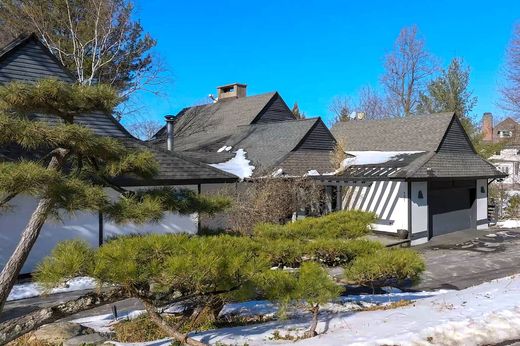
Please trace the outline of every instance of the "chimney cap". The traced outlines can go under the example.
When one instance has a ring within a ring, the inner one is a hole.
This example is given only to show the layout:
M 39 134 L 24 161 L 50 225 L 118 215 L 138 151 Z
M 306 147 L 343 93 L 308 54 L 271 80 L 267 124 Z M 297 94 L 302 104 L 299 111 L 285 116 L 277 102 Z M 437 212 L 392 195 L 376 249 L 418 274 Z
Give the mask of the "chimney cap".
M 231 83 L 219 86 L 217 86 L 217 89 L 219 89 L 231 87 L 236 86 L 243 87 L 247 87 L 247 84 L 246 84 L 235 82 L 236 83 Z
M 165 115 L 164 117 L 167 122 L 174 121 L 176 117 L 175 115 Z

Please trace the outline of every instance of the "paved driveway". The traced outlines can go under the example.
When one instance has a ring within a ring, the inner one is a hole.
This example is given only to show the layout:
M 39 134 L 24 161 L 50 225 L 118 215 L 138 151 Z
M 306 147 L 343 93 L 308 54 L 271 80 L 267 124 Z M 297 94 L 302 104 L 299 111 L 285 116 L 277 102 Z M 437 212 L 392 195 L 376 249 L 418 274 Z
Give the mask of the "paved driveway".
M 520 229 L 493 229 L 484 231 L 463 231 L 436 238 L 426 244 L 414 248 L 423 254 L 426 262 L 426 271 L 423 275 L 422 280 L 415 288 L 425 290 L 444 288 L 453 289 L 461 289 L 494 279 L 520 273 Z

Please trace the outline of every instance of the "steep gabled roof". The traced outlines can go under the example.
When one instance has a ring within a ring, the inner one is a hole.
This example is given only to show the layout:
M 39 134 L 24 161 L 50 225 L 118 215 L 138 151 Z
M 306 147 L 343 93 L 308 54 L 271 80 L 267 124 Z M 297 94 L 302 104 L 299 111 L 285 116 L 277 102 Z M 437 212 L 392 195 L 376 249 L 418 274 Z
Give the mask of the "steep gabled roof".
M 331 132 L 339 141 L 345 141 L 345 150 L 350 151 L 436 151 L 454 115 L 453 111 L 447 113 L 443 113 L 377 120 L 368 120 L 339 122 L 332 127 Z
M 353 152 L 396 152 L 395 156 L 384 162 L 371 164 L 356 164 L 349 166 L 335 176 L 347 179 L 354 178 L 368 180 L 394 179 L 467 178 L 481 178 L 504 177 L 505 175 L 476 153 L 458 118 L 453 112 L 409 117 L 379 120 L 350 121 L 338 124 L 333 127 L 332 131 L 338 140 L 345 142 L 345 150 Z
M 129 185 L 184 184 L 191 184 L 221 182 L 233 182 L 239 180 L 236 176 L 222 171 L 178 153 L 174 153 L 152 147 L 134 137 L 110 114 L 105 114 L 101 112 L 95 112 L 88 114 L 83 114 L 76 117 L 77 122 L 89 128 L 98 135 L 114 137 L 121 141 L 129 148 L 151 150 L 160 164 L 159 174 L 153 179 L 148 181 L 135 177 L 122 177 L 117 180 Z M 19 37 L 0 50 L 0 84 L 16 80 L 29 81 L 34 81 L 45 78 L 53 78 L 72 83 L 75 79 L 70 73 L 39 40 L 33 33 L 32 35 Z M 16 160 L 22 157 L 38 157 L 39 153 L 29 153 L 14 144 L 7 147 L 0 148 L 0 161 L 9 161 Z M 62 120 L 54 116 L 37 114 L 32 116 L 33 120 L 44 121 L 52 124 Z
M 227 162 L 239 148 L 247 152 L 247 158 L 255 168 L 253 176 L 262 176 L 271 173 L 279 168 L 287 168 L 285 174 L 296 175 L 295 171 L 303 171 L 314 170 L 316 161 L 311 160 L 310 155 L 306 161 L 302 155 L 287 155 L 300 148 L 319 151 L 312 156 L 312 158 L 322 155 L 327 159 L 320 159 L 320 167 L 326 167 L 321 161 L 331 162 L 329 152 L 334 148 L 335 140 L 320 118 L 296 119 L 277 91 L 253 96 L 224 99 L 212 104 L 185 108 L 177 115 L 174 125 L 174 150 L 211 164 Z M 151 143 L 165 148 L 166 130 L 164 126 L 154 137 Z M 218 149 L 232 147 L 227 152 Z M 327 172 L 332 170 L 327 166 Z

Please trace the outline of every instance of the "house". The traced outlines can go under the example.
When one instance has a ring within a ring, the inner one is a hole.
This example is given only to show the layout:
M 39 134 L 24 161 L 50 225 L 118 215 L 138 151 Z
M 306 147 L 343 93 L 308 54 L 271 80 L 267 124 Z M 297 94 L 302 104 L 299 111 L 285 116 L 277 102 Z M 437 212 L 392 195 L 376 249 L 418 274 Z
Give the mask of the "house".
M 491 113 L 485 113 L 482 120 L 482 127 L 484 134 L 483 140 L 492 143 L 502 143 L 503 145 L 496 154 L 490 157 L 489 160 L 501 171 L 509 175 L 501 182 L 507 186 L 512 187 L 520 183 L 520 124 L 515 120 L 509 117 L 501 121 L 497 125 L 493 126 L 493 117 Z
M 212 184 L 234 183 L 238 180 L 237 176 L 225 172 L 187 156 L 161 148 L 152 146 L 135 138 L 110 115 L 99 113 L 77 116 L 78 122 L 90 128 L 98 135 L 116 138 L 124 143 L 127 148 L 146 149 L 153 152 L 160 165 L 159 174 L 152 179 L 146 180 L 128 177 L 119 179 L 117 183 L 129 189 L 159 186 L 176 186 L 201 191 L 203 185 Z M 22 273 L 30 272 L 39 261 L 48 254 L 58 241 L 75 238 L 81 238 L 96 246 L 102 243 L 104 239 L 125 233 L 164 232 L 196 232 L 199 225 L 198 215 L 183 216 L 171 212 L 158 224 L 120 226 L 103 219 L 103 215 L 79 212 L 74 215 L 68 215 L 61 221 L 48 220 L 44 226 L 42 232 L 22 270 Z M 51 78 L 73 83 L 74 78 L 55 57 L 38 39 L 34 34 L 16 39 L 0 51 L 0 84 L 12 81 L 35 81 L 40 79 Z M 29 196 L 18 196 L 12 202 L 13 210 L 0 214 L 0 269 L 4 265 L 18 242 L 20 235 L 36 205 L 37 201 Z M 10 146 L 0 148 L 0 161 L 16 160 L 26 154 L 21 148 Z M 57 121 L 57 117 L 34 115 L 33 119 L 52 122 Z
M 335 168 L 331 158 L 336 144 L 335 138 L 320 118 L 296 119 L 278 92 L 271 92 L 247 97 L 245 84 L 235 83 L 217 87 L 218 96 L 213 103 L 186 108 L 173 117 L 169 117 L 170 133 L 167 125 L 157 132 L 152 141 L 158 147 L 167 148 L 169 142 L 174 151 L 235 174 L 244 179 L 268 176 L 280 176 L 291 177 L 334 172 Z
M 354 120 L 338 123 L 332 127 L 332 132 L 348 154 L 343 169 L 333 175 L 323 175 L 317 178 L 327 185 L 336 200 L 335 209 L 359 209 L 376 213 L 378 219 L 373 226 L 376 232 L 407 237 L 414 244 L 422 243 L 435 236 L 465 229 L 480 229 L 488 227 L 487 206 L 489 180 L 507 176 L 476 153 L 457 116 L 453 112 L 420 116 L 374 120 Z

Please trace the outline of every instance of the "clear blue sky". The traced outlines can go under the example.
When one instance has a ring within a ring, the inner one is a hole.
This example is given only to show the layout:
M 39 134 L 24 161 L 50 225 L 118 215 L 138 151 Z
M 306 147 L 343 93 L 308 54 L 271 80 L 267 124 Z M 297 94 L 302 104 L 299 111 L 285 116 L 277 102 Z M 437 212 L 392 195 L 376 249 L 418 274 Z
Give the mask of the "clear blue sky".
M 364 84 L 378 87 L 385 54 L 391 49 L 401 27 L 417 24 L 426 42 L 427 49 L 445 65 L 455 56 L 462 57 L 471 67 L 471 86 L 479 101 L 473 112 L 480 117 L 483 112 L 491 111 L 498 116 L 503 115 L 497 104 L 505 51 L 514 23 L 520 20 L 520 1 L 481 0 L 467 1 L 313 1 L 225 1 L 179 1 L 137 0 L 136 17 L 140 19 L 144 28 L 158 41 L 156 51 L 168 69 L 170 81 L 162 86 L 165 95 L 160 97 L 144 93 L 139 94 L 139 99 L 146 107 L 144 111 L 150 118 L 161 119 L 166 114 L 175 114 L 182 108 L 198 102 L 214 91 L 216 86 L 237 81 L 248 84 L 248 95 L 277 90 L 291 108 L 295 100 L 308 116 L 328 117 L 328 106 L 334 95 L 355 95 Z

